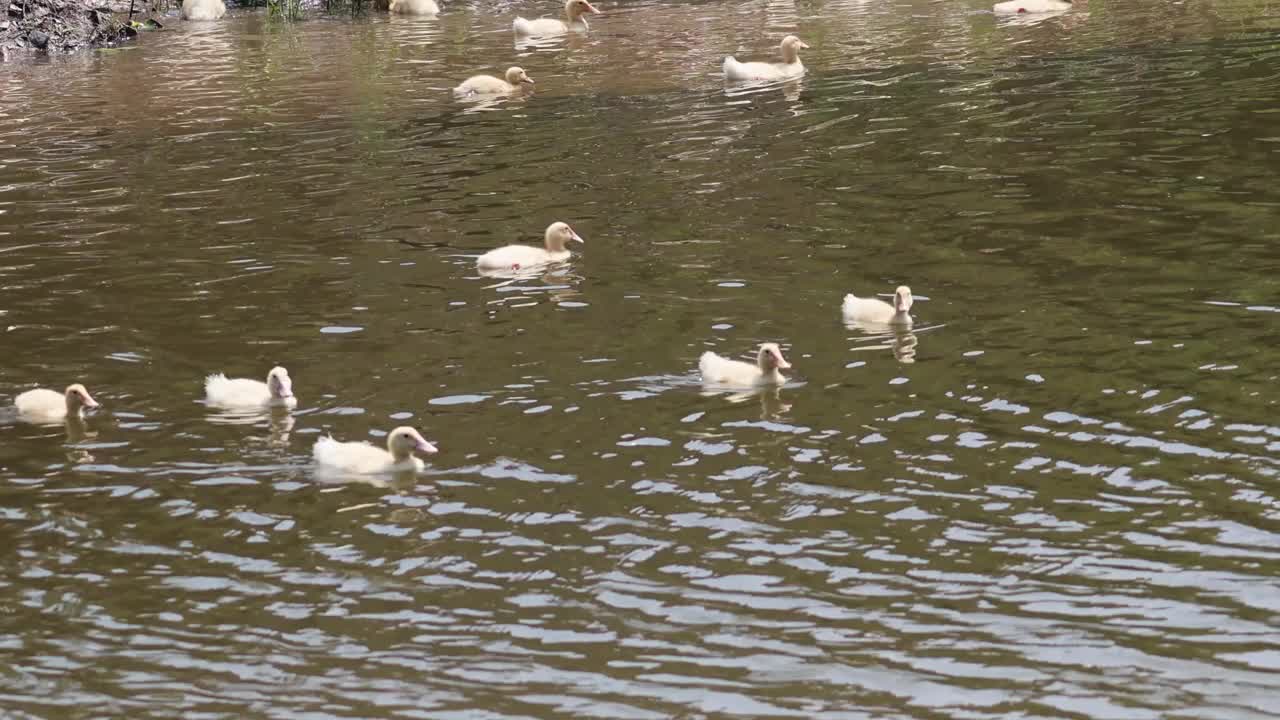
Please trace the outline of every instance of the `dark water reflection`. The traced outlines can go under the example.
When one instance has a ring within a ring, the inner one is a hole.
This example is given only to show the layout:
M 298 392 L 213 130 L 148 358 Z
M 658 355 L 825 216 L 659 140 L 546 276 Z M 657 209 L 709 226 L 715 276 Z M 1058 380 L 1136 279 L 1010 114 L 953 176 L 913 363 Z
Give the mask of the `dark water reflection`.
M 0 531 L 10 549 L 0 571 L 2 706 L 16 717 L 399 717 L 1266 718 L 1280 692 L 1280 428 L 1277 424 L 1280 13 L 1263 3 L 1095 3 L 1040 22 L 997 22 L 979 3 L 631 3 L 608 7 L 588 37 L 517 47 L 508 32 L 511 16 L 545 11 L 528 3 L 449 5 L 439 19 L 319 20 L 282 28 L 249 11 L 210 27 L 174 25 L 131 48 L 4 68 L 0 75 L 0 396 L 83 380 L 104 407 L 81 426 L 30 426 L 0 416 Z M 395 425 L 416 424 L 442 448 L 424 478 L 332 483 L 310 468 L 310 446 L 322 433 L 374 441 Z M 274 362 L 288 365 L 301 403 L 294 415 L 226 417 L 199 403 L 205 373 L 260 377 Z M 741 358 L 766 339 L 782 343 L 794 382 L 764 395 L 703 394 L 694 371 L 705 349 Z M 473 256 L 506 241 L 535 241 L 551 220 L 568 219 L 589 242 L 569 267 L 511 278 L 480 277 Z M 811 45 L 801 83 L 725 90 L 716 74 L 721 56 L 768 57 L 781 34 L 795 31 Z M 844 293 L 885 295 L 902 282 L 919 292 L 911 331 L 845 327 L 839 312 Z M 449 97 L 460 78 L 520 63 L 539 82 L 533 96 L 478 107 Z

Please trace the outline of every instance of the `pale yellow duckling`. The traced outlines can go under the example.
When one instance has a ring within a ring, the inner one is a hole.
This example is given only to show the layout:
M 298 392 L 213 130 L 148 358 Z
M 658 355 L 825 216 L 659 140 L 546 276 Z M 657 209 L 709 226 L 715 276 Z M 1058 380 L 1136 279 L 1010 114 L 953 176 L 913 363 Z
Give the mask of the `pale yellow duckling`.
M 777 343 L 764 343 L 760 345 L 756 364 L 729 359 L 708 351 L 700 357 L 699 368 L 704 383 L 717 386 L 746 388 L 769 385 L 783 385 L 787 379 L 779 372 L 792 366 L 785 360 Z
M 518 90 L 522 84 L 534 85 L 534 80 L 529 77 L 523 69 L 517 66 L 512 66 L 505 72 L 505 79 L 498 78 L 490 75 L 477 75 L 467 79 L 453 90 L 457 95 L 468 95 L 509 94 Z
M 583 16 L 587 14 L 599 14 L 599 10 L 587 0 L 566 0 L 564 7 L 565 16 L 566 20 L 551 18 L 543 18 L 528 20 L 518 16 L 513 20 L 513 31 L 518 36 L 551 36 L 563 34 L 572 31 L 588 31 L 588 25 L 586 20 Z

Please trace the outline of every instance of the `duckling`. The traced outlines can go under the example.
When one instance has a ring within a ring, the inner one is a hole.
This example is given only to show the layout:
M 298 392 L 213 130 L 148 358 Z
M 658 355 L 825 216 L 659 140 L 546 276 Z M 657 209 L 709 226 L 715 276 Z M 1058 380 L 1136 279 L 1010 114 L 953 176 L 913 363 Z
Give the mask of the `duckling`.
M 454 89 L 454 93 L 460 95 L 495 94 L 507 94 L 517 91 L 522 84 L 534 85 L 534 80 L 530 78 L 523 69 L 517 66 L 508 68 L 503 79 L 487 75 L 477 75 L 467 79 Z
M 791 368 L 790 363 L 785 360 L 777 343 L 764 343 L 759 346 L 756 364 L 728 359 L 709 351 L 700 356 L 699 369 L 704 383 L 718 386 L 739 387 L 752 387 L 784 384 L 787 380 L 778 370 Z
M 184 20 L 199 21 L 209 21 L 221 19 L 226 13 L 226 6 L 224 0 L 182 0 L 181 16 Z
M 72 418 L 82 418 L 85 409 L 94 409 L 99 407 L 99 403 L 92 398 L 84 385 L 77 383 L 67 387 L 63 394 L 53 390 L 42 388 L 35 389 L 24 392 L 15 397 L 14 404 L 20 418 L 28 422 L 43 423 L 57 422 Z
M 390 13 L 396 14 L 415 15 L 435 15 L 439 13 L 439 5 L 433 0 L 391 0 L 388 9 Z
M 584 14 L 599 14 L 600 11 L 587 0 L 565 0 L 564 11 L 567 22 L 559 19 L 549 18 L 541 18 L 533 20 L 527 20 L 518 16 L 513 20 L 513 31 L 518 36 L 551 36 L 563 34 L 572 31 L 585 31 L 589 29 Z
M 205 382 L 206 401 L 211 405 L 229 409 L 241 409 L 275 407 L 293 408 L 298 403 L 292 389 L 292 381 L 285 367 L 275 366 L 269 372 L 265 382 L 244 378 L 229 379 L 222 373 L 207 375 Z
M 394 429 L 387 437 L 387 449 L 383 450 L 363 441 L 340 442 L 328 436 L 317 439 L 313 449 L 313 456 L 317 464 L 327 469 L 356 474 L 379 474 L 409 471 L 420 471 L 426 466 L 422 460 L 413 455 L 414 450 L 428 454 L 436 454 L 437 448 L 429 442 L 413 427 L 402 426 Z
M 906 286 L 898 286 L 894 293 L 894 304 L 890 304 L 876 298 L 860 298 L 848 293 L 843 300 L 842 311 L 846 321 L 876 324 L 893 325 L 910 325 L 913 321 L 909 313 L 913 303 L 913 298 L 910 288 Z
M 809 46 L 794 35 L 788 35 L 780 42 L 781 63 L 754 62 L 740 62 L 732 56 L 726 57 L 723 64 L 723 71 L 726 79 L 730 81 L 770 81 L 794 78 L 804 75 L 805 69 L 799 58 L 799 49 L 809 49 Z
M 586 242 L 565 222 L 555 222 L 548 226 L 544 235 L 545 249 L 524 245 L 510 245 L 489 251 L 477 259 L 477 267 L 482 270 L 519 270 L 568 260 L 572 253 L 565 247 L 569 241 Z

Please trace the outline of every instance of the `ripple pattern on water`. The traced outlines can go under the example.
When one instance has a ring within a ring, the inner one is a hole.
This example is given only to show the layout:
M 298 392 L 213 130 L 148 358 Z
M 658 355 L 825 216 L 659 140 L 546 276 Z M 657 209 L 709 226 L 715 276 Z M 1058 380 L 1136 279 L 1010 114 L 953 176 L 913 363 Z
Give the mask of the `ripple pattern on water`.
M 1280 668 L 1280 426 L 1276 426 L 1275 167 L 1279 13 L 1251 2 L 1088 4 L 1051 18 L 998 20 L 980 3 L 631 2 L 606 7 L 588 35 L 516 44 L 509 21 L 549 11 L 523 1 L 450 4 L 437 19 L 371 16 L 279 24 L 250 9 L 207 27 L 178 22 L 129 49 L 10 65 L 0 75 L 0 402 L 32 387 L 86 382 L 103 407 L 80 422 L 31 426 L 0 412 L 0 530 L 11 549 L 0 570 L 3 706 L 18 717 L 107 716 L 384 717 L 1269 718 Z M 324 434 L 379 443 L 393 425 L 414 424 L 442 448 L 421 478 L 332 479 L 311 466 L 311 444 Z M 226 415 L 199 403 L 206 372 L 258 377 L 276 362 L 288 365 L 300 402 L 295 414 Z M 788 386 L 763 392 L 704 392 L 695 372 L 706 349 L 745 358 L 762 341 L 781 342 L 794 366 Z M 498 244 L 537 243 L 550 220 L 569 220 L 588 241 L 567 265 L 506 277 L 480 276 L 473 258 Z M 777 85 L 726 88 L 717 72 L 724 54 L 767 59 L 788 32 L 807 40 L 805 79 Z M 845 326 L 838 307 L 845 292 L 883 296 L 905 282 L 919 295 L 909 330 Z M 454 102 L 448 90 L 463 78 L 518 62 L 538 81 L 534 94 L 480 106 Z

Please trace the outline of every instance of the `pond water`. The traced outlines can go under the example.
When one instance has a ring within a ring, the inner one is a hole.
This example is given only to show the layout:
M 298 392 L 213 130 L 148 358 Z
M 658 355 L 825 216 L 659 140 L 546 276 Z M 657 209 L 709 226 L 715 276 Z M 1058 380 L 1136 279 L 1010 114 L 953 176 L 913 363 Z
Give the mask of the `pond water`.
M 0 418 L 0 650 L 0 702 L 11 717 L 550 718 L 1274 718 L 1280 678 L 1280 7 L 1262 2 L 1087 2 L 1058 17 L 996 20 L 983 2 L 637 2 L 605 2 L 587 37 L 516 46 L 511 18 L 557 13 L 556 2 L 448 3 L 439 19 L 336 17 L 283 26 L 250 9 L 208 26 L 172 22 L 131 47 L 0 67 L 0 403 L 31 387 L 84 382 L 103 406 L 78 426 L 38 426 Z M 374 441 L 409 423 L 441 447 L 421 478 L 342 483 L 314 472 L 310 446 L 322 435 Z M 262 379 L 274 363 L 289 367 L 300 402 L 294 414 L 230 417 L 202 405 L 202 377 L 214 371 Z M 779 392 L 704 394 L 695 369 L 704 350 L 745 358 L 763 341 L 778 341 L 795 368 Z M 505 242 L 536 243 L 551 220 L 568 220 L 587 242 L 568 265 L 508 280 L 477 275 L 474 257 Z M 807 77 L 790 85 L 726 89 L 718 74 L 722 56 L 770 60 L 789 31 L 806 40 Z M 886 297 L 900 283 L 917 293 L 911 332 L 845 326 L 838 308 L 845 292 Z M 448 89 L 469 75 L 521 64 L 538 83 L 530 96 L 484 105 L 455 101 Z

